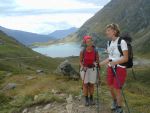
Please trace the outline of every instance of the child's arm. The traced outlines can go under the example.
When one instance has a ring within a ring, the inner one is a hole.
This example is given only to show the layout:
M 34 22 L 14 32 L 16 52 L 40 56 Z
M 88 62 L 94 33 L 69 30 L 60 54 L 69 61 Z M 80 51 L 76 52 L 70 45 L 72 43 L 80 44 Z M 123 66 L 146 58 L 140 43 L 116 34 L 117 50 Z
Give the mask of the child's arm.
M 100 56 L 98 52 L 96 52 L 96 63 L 99 63 L 100 61 Z
M 83 67 L 83 51 L 81 51 L 80 54 L 80 66 Z

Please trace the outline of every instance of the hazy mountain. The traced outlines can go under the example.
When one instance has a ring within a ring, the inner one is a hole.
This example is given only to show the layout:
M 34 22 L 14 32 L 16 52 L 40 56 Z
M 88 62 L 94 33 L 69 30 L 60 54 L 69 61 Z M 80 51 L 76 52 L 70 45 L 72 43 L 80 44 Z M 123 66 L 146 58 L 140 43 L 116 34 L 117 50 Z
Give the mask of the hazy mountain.
M 95 39 L 98 46 L 104 47 L 106 43 L 106 39 L 104 34 L 105 28 L 106 25 L 112 23 L 118 23 L 120 26 L 122 32 L 128 32 L 132 35 L 133 39 L 133 43 L 136 51 L 139 50 L 141 54 L 146 52 L 149 53 L 150 49 L 149 47 L 150 43 L 150 0 L 111 0 L 103 9 L 98 12 L 83 25 L 77 32 L 70 36 L 65 38 L 67 41 L 67 39 L 75 41 L 81 41 L 82 37 L 83 36 L 87 34 L 92 35 Z
M 23 44 L 27 45 L 31 45 L 32 43 L 39 42 L 46 42 L 50 40 L 53 40 L 53 38 L 47 35 L 42 35 L 34 33 L 26 32 L 17 30 L 13 30 L 5 28 L 0 26 L 0 30 L 1 30 L 7 34 L 8 35 L 15 38 L 17 40 Z
M 51 37 L 54 37 L 56 39 L 61 39 L 71 34 L 76 32 L 78 29 L 78 28 L 73 27 L 65 30 L 57 30 L 48 35 Z

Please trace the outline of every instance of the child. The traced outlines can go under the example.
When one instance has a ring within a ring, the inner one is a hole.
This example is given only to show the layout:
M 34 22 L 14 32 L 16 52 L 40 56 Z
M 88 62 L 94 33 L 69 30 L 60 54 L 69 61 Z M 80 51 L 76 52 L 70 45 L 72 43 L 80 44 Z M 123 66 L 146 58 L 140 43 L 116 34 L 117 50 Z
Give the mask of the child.
M 94 46 L 93 47 L 92 37 L 90 36 L 84 36 L 84 39 L 83 39 L 86 46 L 85 45 L 85 49 L 80 52 L 80 63 L 81 69 L 80 74 L 83 81 L 83 90 L 85 98 L 85 106 L 93 105 L 96 103 L 93 101 L 94 85 L 96 83 L 97 77 L 97 72 L 95 63 L 97 62 L 98 64 L 99 60 L 99 55 Z M 90 96 L 90 97 L 87 96 L 91 95 Z

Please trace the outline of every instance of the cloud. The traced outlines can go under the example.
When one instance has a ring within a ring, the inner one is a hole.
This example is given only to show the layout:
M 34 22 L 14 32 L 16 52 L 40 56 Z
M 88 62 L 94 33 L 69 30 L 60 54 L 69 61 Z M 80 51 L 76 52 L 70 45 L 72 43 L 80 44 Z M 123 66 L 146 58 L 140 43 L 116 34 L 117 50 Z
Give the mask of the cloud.
M 49 14 L 58 14 L 67 13 L 65 14 L 74 13 L 94 13 L 98 11 L 98 10 L 102 8 L 102 6 L 98 8 L 81 9 L 73 9 L 67 10 L 69 9 L 57 10 L 53 10 L 45 9 L 31 10 L 24 10 L 20 11 L 6 10 L 0 10 L 4 12 L 6 13 L 2 13 L 1 16 L 17 16 L 15 15 L 21 16 L 30 15 L 34 15 Z
M 89 3 L 94 3 L 95 4 L 104 6 L 105 5 L 110 1 L 112 0 L 77 0 L 77 1 Z
M 1 9 L 0 18 L 0 25 L 8 28 L 26 31 L 38 33 L 49 33 L 55 30 L 61 29 L 65 29 L 71 27 L 79 27 L 87 20 L 103 7 L 105 1 L 109 1 L 107 0 L 92 0 L 94 1 L 88 0 L 0 0 L 0 11 Z M 97 5 L 98 1 L 101 1 L 101 3 Z
M 50 15 L 46 14 L 39 15 L 21 16 L 6 17 L 4 18 L 0 17 L 0 21 L 2 26 L 7 27 L 9 26 L 10 29 L 14 29 L 26 31 L 37 33 L 49 33 L 55 30 L 62 29 L 67 29 L 73 26 L 78 27 L 79 27 L 89 18 L 93 16 L 93 14 L 88 13 L 83 14 L 79 13 L 73 13 L 65 14 L 67 13 L 63 13 L 61 14 L 54 14 Z
M 7 0 L 5 1 L 8 1 L 3 3 L 3 7 L 1 7 L 1 13 L 0 15 L 5 16 L 22 15 L 28 15 L 46 13 L 78 13 L 94 13 L 103 7 L 104 6 L 98 6 L 94 4 L 90 3 L 85 3 L 87 4 L 78 1 L 72 0 L 63 0 L 59 1 L 57 0 L 39 0 L 40 1 L 34 0 L 16 0 L 14 4 L 9 5 L 9 1 L 11 0 Z

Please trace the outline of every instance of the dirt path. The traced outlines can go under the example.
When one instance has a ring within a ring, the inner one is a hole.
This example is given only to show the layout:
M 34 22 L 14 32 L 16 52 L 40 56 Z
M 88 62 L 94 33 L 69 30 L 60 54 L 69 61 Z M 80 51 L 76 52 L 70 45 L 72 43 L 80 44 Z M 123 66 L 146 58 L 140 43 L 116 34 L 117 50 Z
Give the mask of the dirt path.
M 73 99 L 73 101 L 69 103 L 65 102 L 66 103 L 60 103 L 62 104 L 58 103 L 54 102 L 55 103 L 49 103 L 45 105 L 41 105 L 32 107 L 30 108 L 24 109 L 22 113 L 97 113 L 97 105 L 87 107 L 83 105 L 84 101 L 83 98 L 81 100 L 75 99 Z M 108 105 L 107 107 L 104 103 L 100 103 L 100 109 L 99 107 L 100 113 L 111 113 L 111 112 L 108 107 Z

